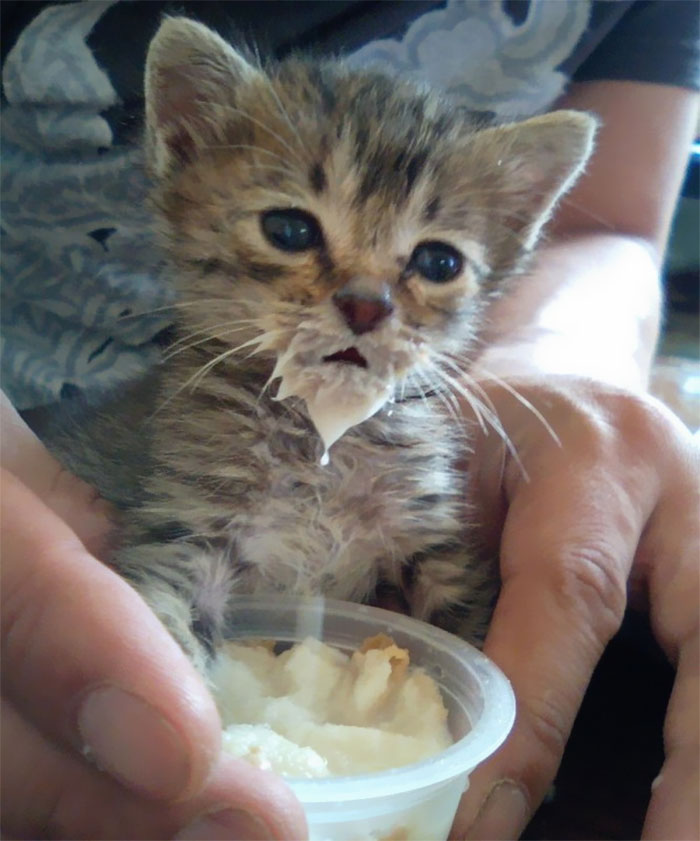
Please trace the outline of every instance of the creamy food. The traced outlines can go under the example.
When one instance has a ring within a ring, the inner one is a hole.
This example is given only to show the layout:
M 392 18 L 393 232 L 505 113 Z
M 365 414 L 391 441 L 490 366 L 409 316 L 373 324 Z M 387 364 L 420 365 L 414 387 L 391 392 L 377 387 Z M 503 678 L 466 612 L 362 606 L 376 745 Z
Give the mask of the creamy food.
M 329 463 L 328 450 L 349 429 L 376 414 L 392 396 L 394 391 L 394 382 L 386 383 L 375 378 L 367 377 L 362 369 L 350 369 L 343 367 L 336 383 L 321 389 L 309 381 L 313 379 L 305 376 L 303 371 L 296 377 L 289 375 L 283 376 L 276 398 L 281 400 L 294 395 L 302 397 L 305 401 L 309 416 L 324 444 L 324 451 L 321 461 L 322 466 Z
M 359 335 L 351 347 L 338 346 L 338 318 L 319 313 L 315 317 L 295 326 L 291 337 L 280 351 L 276 344 L 286 331 L 273 328 L 259 341 L 256 352 L 273 349 L 277 351 L 277 360 L 267 385 L 279 380 L 275 399 L 282 400 L 295 396 L 304 400 L 309 416 L 325 445 L 321 464 L 328 464 L 328 450 L 346 431 L 373 416 L 392 400 L 397 387 L 416 364 L 426 360 L 426 351 L 422 341 L 405 339 L 395 331 L 386 330 L 368 340 Z M 353 362 L 332 360 L 351 350 Z
M 323 777 L 377 772 L 422 760 L 453 744 L 447 725 L 447 712 L 437 685 L 424 671 L 410 666 L 408 652 L 395 645 L 391 639 L 382 635 L 372 638 L 350 656 L 311 637 L 276 656 L 271 646 L 263 643 L 229 643 L 222 649 L 213 672 L 214 690 L 224 726 L 223 743 L 226 750 L 254 764 L 291 777 Z
M 281 381 L 276 396 L 276 400 L 283 400 L 291 396 L 301 397 L 305 402 L 309 416 L 324 444 L 324 451 L 321 461 L 322 465 L 328 464 L 328 450 L 348 429 L 368 419 L 378 412 L 393 395 L 395 384 L 393 377 L 386 379 L 367 374 L 364 369 L 340 363 L 334 363 L 305 367 L 294 364 L 294 358 L 284 354 L 279 360 L 271 379 L 280 377 Z

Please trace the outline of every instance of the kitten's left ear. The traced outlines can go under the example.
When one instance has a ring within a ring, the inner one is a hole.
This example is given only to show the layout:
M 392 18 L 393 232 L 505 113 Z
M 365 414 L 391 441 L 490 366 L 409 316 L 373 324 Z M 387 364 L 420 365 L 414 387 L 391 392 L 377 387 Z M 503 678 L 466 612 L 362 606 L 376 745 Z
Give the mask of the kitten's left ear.
M 582 172 L 592 152 L 597 122 L 592 116 L 581 112 L 561 110 L 520 122 L 483 130 L 475 138 L 474 149 L 483 165 L 493 173 L 499 173 L 505 208 L 509 208 L 508 227 L 518 235 L 522 247 L 527 250 L 533 247 L 557 200 L 569 190 Z
M 234 105 L 236 88 L 260 76 L 260 72 L 250 64 L 231 46 L 216 33 L 200 23 L 184 18 L 165 18 L 150 45 L 146 61 L 145 80 L 146 129 L 147 158 L 153 173 L 161 178 L 175 167 L 193 159 L 200 149 L 220 139 L 222 124 L 226 122 L 224 109 Z

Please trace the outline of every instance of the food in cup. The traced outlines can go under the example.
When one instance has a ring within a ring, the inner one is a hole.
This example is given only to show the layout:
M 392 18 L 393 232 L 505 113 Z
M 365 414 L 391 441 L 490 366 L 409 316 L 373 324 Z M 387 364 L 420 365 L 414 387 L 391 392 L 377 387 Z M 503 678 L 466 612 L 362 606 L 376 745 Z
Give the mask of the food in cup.
M 350 654 L 310 636 L 277 654 L 271 644 L 256 642 L 228 642 L 221 652 L 212 676 L 224 726 L 223 749 L 262 767 L 289 777 L 317 778 L 375 773 L 421 761 L 444 750 L 454 742 L 447 724 L 448 713 L 436 683 L 424 670 L 411 665 L 409 652 L 384 633 L 367 639 Z
M 314 597 L 271 595 L 243 595 L 232 598 L 226 632 L 228 641 L 247 643 L 269 640 L 276 653 L 305 640 L 309 636 L 345 653 L 362 648 L 362 641 L 381 632 L 410 653 L 410 667 L 421 669 L 435 682 L 448 713 L 449 730 L 455 743 L 420 761 L 383 771 L 342 776 L 312 777 L 286 776 L 287 783 L 301 802 L 307 818 L 310 841 L 446 841 L 461 796 L 468 785 L 470 773 L 499 747 L 513 724 L 515 710 L 514 696 L 507 679 L 483 653 L 452 634 L 404 615 L 365 605 Z

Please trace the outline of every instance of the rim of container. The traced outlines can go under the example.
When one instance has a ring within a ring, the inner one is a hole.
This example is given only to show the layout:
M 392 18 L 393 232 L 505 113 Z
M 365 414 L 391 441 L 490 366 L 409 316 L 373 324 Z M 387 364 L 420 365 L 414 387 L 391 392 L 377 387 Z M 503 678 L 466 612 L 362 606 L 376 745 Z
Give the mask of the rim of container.
M 277 610 L 283 607 L 318 613 L 322 607 L 331 611 L 336 615 L 354 619 L 360 614 L 391 625 L 406 633 L 420 636 L 438 649 L 445 650 L 467 663 L 484 696 L 494 694 L 494 700 L 485 699 L 483 712 L 467 734 L 440 753 L 419 762 L 375 773 L 315 779 L 284 777 L 287 783 L 304 803 L 376 798 L 431 787 L 471 770 L 496 751 L 506 738 L 515 719 L 515 699 L 510 683 L 501 670 L 479 650 L 455 635 L 416 619 L 380 608 L 320 597 L 242 596 L 232 599 L 232 607 L 237 602 L 244 608 Z

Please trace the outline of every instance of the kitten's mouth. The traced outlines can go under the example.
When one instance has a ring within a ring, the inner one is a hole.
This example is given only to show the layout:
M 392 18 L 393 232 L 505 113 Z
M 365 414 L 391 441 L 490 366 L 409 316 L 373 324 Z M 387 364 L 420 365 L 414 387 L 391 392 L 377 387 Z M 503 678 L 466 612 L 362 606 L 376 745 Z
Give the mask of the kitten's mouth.
M 366 369 L 369 367 L 367 361 L 357 349 L 353 346 L 323 357 L 323 362 L 337 362 L 350 365 L 354 365 L 358 367 Z

